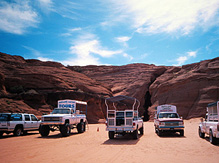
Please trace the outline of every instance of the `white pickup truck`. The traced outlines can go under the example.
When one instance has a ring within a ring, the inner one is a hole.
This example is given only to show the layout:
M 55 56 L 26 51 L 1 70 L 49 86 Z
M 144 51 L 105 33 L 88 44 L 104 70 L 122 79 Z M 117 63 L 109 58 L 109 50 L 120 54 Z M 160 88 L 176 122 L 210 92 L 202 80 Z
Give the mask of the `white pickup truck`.
M 157 136 L 161 136 L 163 132 L 179 132 L 180 134 L 180 136 L 184 136 L 184 123 L 182 118 L 179 118 L 179 115 L 178 115 L 176 106 L 172 105 L 170 105 L 164 104 L 166 105 L 161 105 L 156 107 L 155 110 L 155 116 L 154 120 L 155 132 L 159 135 Z
M 39 128 L 41 121 L 38 120 L 36 116 L 32 114 L 22 113 L 0 113 L 0 136 L 1 136 L 5 133 L 7 134 L 12 133 L 16 136 L 20 136 L 22 133 L 25 134 L 29 131 L 39 130 Z
M 114 139 L 115 134 L 120 134 L 124 135 L 127 133 L 132 133 L 134 139 L 138 139 L 138 132 L 139 130 L 142 135 L 144 131 L 143 125 L 143 121 L 138 115 L 138 109 L 140 105 L 140 102 L 135 98 L 126 96 L 118 95 L 120 96 L 111 97 L 106 99 L 105 102 L 107 109 L 107 113 L 106 130 L 109 131 L 109 139 Z
M 206 117 L 204 121 L 202 117 L 201 119 L 201 123 L 199 125 L 199 136 L 202 138 L 204 138 L 206 133 L 209 137 L 210 143 L 215 144 L 217 144 L 219 140 L 219 101 L 216 102 L 208 104 Z
M 52 112 L 51 114 L 42 116 L 41 122 L 41 126 L 39 132 L 41 135 L 42 136 L 48 136 L 50 131 L 54 131 L 58 130 L 61 132 L 62 136 L 69 136 L 71 133 L 71 129 L 76 128 L 77 128 L 79 134 L 85 131 L 86 129 L 86 124 L 87 120 L 86 119 L 87 109 L 87 102 L 72 100 L 59 100 L 58 103 L 58 108 L 55 108 Z M 86 114 L 82 114 L 84 112 L 82 110 L 86 110 L 84 113 L 86 113 Z M 82 109 L 85 107 L 86 107 L 86 109 Z

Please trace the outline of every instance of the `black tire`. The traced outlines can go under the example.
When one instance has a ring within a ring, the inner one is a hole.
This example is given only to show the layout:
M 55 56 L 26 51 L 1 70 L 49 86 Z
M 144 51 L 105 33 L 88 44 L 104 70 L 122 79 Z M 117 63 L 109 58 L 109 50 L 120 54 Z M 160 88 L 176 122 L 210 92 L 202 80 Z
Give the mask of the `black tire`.
M 144 133 L 144 128 L 143 127 L 139 129 L 141 135 L 145 134 Z
M 16 136 L 21 136 L 22 134 L 23 128 L 21 126 L 17 126 L 14 131 L 13 134 Z
M 114 135 L 115 135 L 114 131 L 109 131 L 108 135 L 109 137 L 109 139 L 114 139 Z
M 43 125 L 41 126 L 40 124 L 39 133 L 40 133 L 42 137 L 47 136 L 48 136 L 50 131 L 50 127 L 47 125 Z
M 77 129 L 78 133 L 83 133 L 85 130 L 85 126 L 83 122 L 81 122 L 77 125 Z
M 158 136 L 162 136 L 162 130 L 161 132 L 158 128 L 157 130 L 157 134 Z
M 199 131 L 199 136 L 200 138 L 204 138 L 205 137 L 205 133 L 203 133 L 201 132 L 201 128 L 199 127 L 198 133 Z
M 209 135 L 209 139 L 210 143 L 215 145 L 217 142 L 216 136 L 215 138 L 213 135 L 212 130 L 210 130 Z
M 3 132 L 0 132 L 0 137 L 4 136 L 3 135 Z
M 23 135 L 27 135 L 27 131 L 23 131 Z
M 69 124 L 67 123 L 64 125 L 60 126 L 60 131 L 63 137 L 64 136 L 65 138 L 65 136 L 69 136 L 71 133 L 71 129 Z
M 133 131 L 133 139 L 138 139 L 138 129 L 137 129 Z
M 86 122 L 84 122 L 84 133 L 86 130 Z
M 184 134 L 184 130 L 181 130 L 180 132 L 180 136 L 182 136 L 183 138 Z

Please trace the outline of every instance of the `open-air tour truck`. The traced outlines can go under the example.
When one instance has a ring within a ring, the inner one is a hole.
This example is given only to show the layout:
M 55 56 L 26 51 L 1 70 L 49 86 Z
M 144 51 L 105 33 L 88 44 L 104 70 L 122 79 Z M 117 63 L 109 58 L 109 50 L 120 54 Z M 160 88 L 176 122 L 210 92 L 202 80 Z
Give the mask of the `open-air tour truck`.
M 120 95 L 118 96 L 112 97 L 105 99 L 105 102 L 107 110 L 107 114 L 106 129 L 109 133 L 109 139 L 114 139 L 115 134 L 120 134 L 124 135 L 128 133 L 132 133 L 134 139 L 138 139 L 138 135 L 140 130 L 140 134 L 143 134 L 143 121 L 141 117 L 139 117 L 138 109 L 140 105 L 140 103 L 136 98 Z

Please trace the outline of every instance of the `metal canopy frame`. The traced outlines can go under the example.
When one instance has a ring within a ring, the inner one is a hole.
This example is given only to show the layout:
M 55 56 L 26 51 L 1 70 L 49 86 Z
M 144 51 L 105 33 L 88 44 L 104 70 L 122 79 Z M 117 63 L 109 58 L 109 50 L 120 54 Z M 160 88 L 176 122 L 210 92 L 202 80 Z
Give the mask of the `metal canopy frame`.
M 135 110 L 136 103 L 137 105 L 136 109 L 137 111 L 140 105 L 139 99 L 138 101 L 136 98 L 122 95 L 117 95 L 119 96 L 110 97 L 105 99 L 105 103 L 107 108 L 107 110 L 109 110 L 109 106 L 107 102 L 112 102 L 114 109 L 114 110 L 118 110 L 117 109 L 115 105 L 116 102 L 121 103 L 123 103 L 120 101 L 127 100 L 133 100 L 132 109 L 133 110 Z M 127 104 L 132 104 L 130 103 L 124 103 Z

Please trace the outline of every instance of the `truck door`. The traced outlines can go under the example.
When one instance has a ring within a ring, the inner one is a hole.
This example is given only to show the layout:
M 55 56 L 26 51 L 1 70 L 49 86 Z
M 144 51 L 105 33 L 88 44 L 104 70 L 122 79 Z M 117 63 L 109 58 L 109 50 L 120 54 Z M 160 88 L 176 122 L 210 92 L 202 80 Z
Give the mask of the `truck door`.
M 39 123 L 40 123 L 38 119 L 37 119 L 35 115 L 31 115 L 31 128 L 34 129 L 38 129 L 39 127 Z
M 30 119 L 30 115 L 26 114 L 25 116 L 24 114 L 24 130 L 26 130 L 27 128 L 27 130 L 32 128 L 31 120 Z

